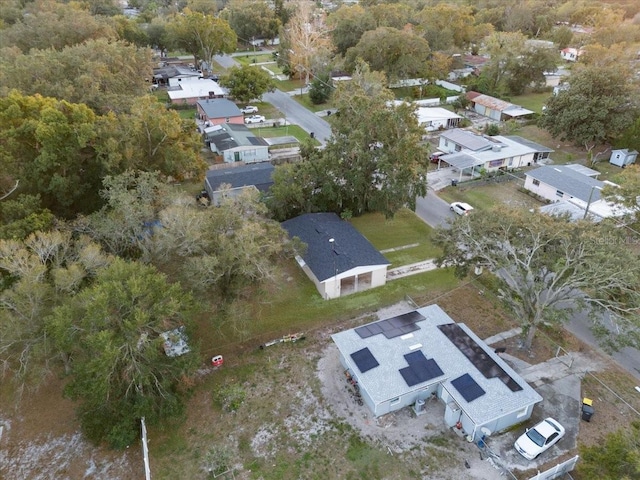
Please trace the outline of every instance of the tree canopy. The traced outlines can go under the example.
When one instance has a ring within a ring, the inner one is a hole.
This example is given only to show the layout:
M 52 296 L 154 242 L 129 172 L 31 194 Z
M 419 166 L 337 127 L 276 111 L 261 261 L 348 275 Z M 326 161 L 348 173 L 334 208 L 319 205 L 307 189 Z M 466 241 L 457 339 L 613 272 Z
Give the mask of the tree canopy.
M 235 66 L 228 70 L 220 79 L 220 84 L 229 89 L 229 94 L 234 98 L 241 102 L 248 102 L 255 99 L 259 99 L 264 93 L 274 90 L 275 84 L 269 73 L 258 67 L 249 65 L 244 65 L 240 67 Z
M 151 424 L 182 413 L 184 396 L 190 385 L 188 379 L 200 363 L 195 353 L 196 343 L 192 338 L 189 344 L 191 352 L 178 356 L 167 356 L 163 347 L 165 339 L 160 335 L 185 325 L 189 332 L 191 297 L 177 284 L 172 284 L 152 266 L 116 259 L 107 267 L 99 271 L 93 284 L 54 309 L 46 321 L 48 331 L 54 340 L 57 349 L 71 360 L 71 380 L 66 389 L 67 394 L 80 402 L 78 412 L 83 430 L 91 440 L 106 441 L 113 447 L 124 448 L 138 437 L 140 417 L 145 417 Z
M 630 81 L 629 75 L 623 67 L 614 69 L 598 66 L 587 66 L 574 72 L 568 80 L 568 88 L 562 90 L 550 98 L 540 119 L 539 126 L 563 141 L 571 141 L 578 145 L 601 144 L 614 139 L 632 123 L 637 113 L 637 106 L 634 101 L 633 92 L 637 90 Z
M 610 339 L 611 343 L 640 345 L 639 324 L 637 309 L 640 304 L 640 293 L 637 288 L 640 281 L 640 261 L 636 255 L 616 245 L 616 240 L 621 234 L 618 229 L 605 225 L 595 226 L 589 221 L 571 222 L 566 218 L 505 208 L 486 213 L 460 217 L 447 228 L 438 230 L 435 241 L 444 249 L 439 264 L 455 266 L 458 275 L 465 276 L 469 269 L 479 265 L 488 269 L 498 283 L 499 297 L 521 323 L 523 331 L 523 348 L 530 349 L 537 329 L 541 324 L 562 321 L 585 305 L 599 313 L 606 309 L 613 315 L 621 333 Z M 602 325 L 604 316 L 597 315 Z

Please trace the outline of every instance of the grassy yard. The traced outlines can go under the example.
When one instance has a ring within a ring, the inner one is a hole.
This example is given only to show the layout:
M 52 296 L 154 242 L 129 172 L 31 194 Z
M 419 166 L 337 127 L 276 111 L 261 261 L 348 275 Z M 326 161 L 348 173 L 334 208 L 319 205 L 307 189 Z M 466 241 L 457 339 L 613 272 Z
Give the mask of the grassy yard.
M 510 102 L 512 103 L 533 111 L 539 114 L 542 112 L 542 107 L 548 100 L 551 95 L 551 92 L 542 92 L 538 93 L 530 93 L 511 98 Z
M 292 98 L 300 104 L 309 110 L 315 112 L 321 111 L 333 108 L 331 102 L 324 103 L 317 105 L 313 103 L 310 99 L 308 94 L 301 95 L 297 95 Z
M 304 80 L 296 79 L 290 79 L 288 80 L 278 81 L 277 79 L 275 82 L 277 88 L 285 92 L 299 90 L 300 88 L 305 86 Z
M 293 136 L 301 142 L 302 142 L 310 138 L 310 135 L 300 127 L 296 125 L 288 125 L 290 126 L 272 127 L 260 127 L 251 129 L 260 137 L 268 138 L 286 136 Z M 316 141 L 318 145 L 320 143 Z
M 448 203 L 455 201 L 460 201 L 468 203 L 473 206 L 476 210 L 483 211 L 487 211 L 500 204 L 506 204 L 510 206 L 525 208 L 529 209 L 541 206 L 542 204 L 533 198 L 518 189 L 523 183 L 519 181 L 515 181 L 479 186 L 466 186 L 463 184 L 456 187 L 448 187 L 438 192 L 439 196 Z
M 271 53 L 266 54 L 264 53 L 255 53 L 257 54 L 238 56 L 234 57 L 234 60 L 244 65 L 249 65 L 257 63 L 274 62 L 275 61 Z

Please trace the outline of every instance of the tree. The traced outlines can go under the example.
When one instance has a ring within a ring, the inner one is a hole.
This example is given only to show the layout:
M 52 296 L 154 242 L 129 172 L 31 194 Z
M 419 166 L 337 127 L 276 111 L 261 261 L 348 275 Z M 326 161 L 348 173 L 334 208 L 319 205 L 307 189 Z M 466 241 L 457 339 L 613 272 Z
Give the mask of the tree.
M 21 194 L 11 198 L 3 200 L 0 204 L 0 239 L 9 239 L 22 240 L 37 231 L 49 231 L 54 225 L 55 217 L 50 211 L 41 207 L 41 200 L 39 196 L 25 194 Z
M 105 39 L 88 40 L 81 44 L 66 47 L 59 51 L 51 50 L 32 50 L 26 55 L 5 49 L 0 57 L 0 89 L 8 90 L 16 89 L 27 95 L 39 94 L 75 103 L 84 103 L 100 114 L 109 111 L 127 111 L 134 98 L 148 93 L 148 81 L 152 73 L 151 52 L 120 41 L 109 41 Z
M 2 374 L 10 374 L 21 392 L 25 386 L 38 385 L 51 371 L 51 364 L 55 356 L 50 337 L 46 336 L 44 320 L 54 306 L 59 304 L 80 288 L 102 268 L 110 262 L 110 258 L 85 237 L 73 239 L 69 232 L 53 231 L 35 232 L 24 239 L 14 240 L 0 240 L 0 270 L 3 276 L 2 289 L 0 293 L 0 360 L 2 364 Z
M 417 17 L 418 24 L 423 33 L 423 37 L 427 40 L 432 50 L 436 51 L 447 50 L 454 46 L 458 48 L 467 48 L 471 43 L 478 42 L 493 31 L 493 26 L 486 24 L 476 24 L 472 8 L 467 6 L 460 6 L 444 3 L 440 3 L 434 6 L 428 6 L 421 10 Z
M 278 34 L 281 24 L 280 19 L 278 19 L 274 10 L 270 4 L 261 0 L 232 0 L 227 3 L 226 7 L 221 13 L 221 17 L 228 21 L 229 25 L 234 31 L 240 40 L 246 43 L 254 39 L 274 39 Z
M 134 99 L 130 107 L 130 112 L 116 115 L 112 114 L 101 117 L 97 123 L 100 140 L 96 147 L 99 158 L 104 162 L 107 172 L 117 174 L 126 170 L 156 171 L 165 176 L 180 180 L 201 176 L 206 169 L 206 165 L 199 155 L 202 143 L 201 139 L 193 127 L 193 122 L 181 118 L 177 111 L 169 110 L 154 97 L 148 95 Z
M 5 173 L 20 181 L 20 190 L 41 197 L 42 206 L 61 216 L 71 216 L 80 211 L 86 211 L 96 207 L 99 202 L 96 189 L 103 173 L 102 164 L 95 158 L 94 145 L 97 137 L 96 128 L 96 114 L 86 106 L 39 96 L 24 96 L 14 90 L 6 98 L 0 98 L 0 142 L 3 146 L 0 156 L 0 163 Z
M 588 221 L 571 222 L 567 218 L 504 208 L 483 215 L 470 215 L 453 222 L 448 229 L 438 229 L 435 241 L 444 249 L 438 264 L 455 266 L 457 275 L 464 277 L 471 267 L 481 266 L 488 269 L 497 283 L 498 296 L 522 326 L 522 344 L 524 349 L 530 349 L 538 327 L 545 323 L 556 323 L 567 319 L 571 313 L 588 306 L 593 309 L 595 322 L 604 323 L 602 311 L 607 310 L 615 316 L 621 333 L 611 340 L 619 343 L 639 344 L 637 309 L 640 304 L 640 293 L 637 288 L 640 277 L 638 257 L 618 245 L 616 240 L 621 233 L 607 225 L 596 226 Z
M 421 77 L 429 70 L 429 64 L 431 57 L 431 52 L 428 42 L 410 31 L 400 30 L 388 27 L 380 27 L 375 30 L 365 32 L 356 46 L 347 51 L 347 63 L 353 68 L 357 59 L 361 59 L 368 63 L 372 70 L 383 72 L 391 80 Z
M 189 341 L 191 352 L 178 356 L 167 356 L 163 347 L 165 340 L 160 334 L 184 326 L 189 333 L 193 299 L 177 284 L 172 284 L 152 266 L 116 259 L 106 268 L 98 273 L 94 283 L 54 310 L 46 320 L 47 330 L 54 340 L 57 349 L 72 359 L 71 380 L 65 390 L 66 394 L 80 402 L 78 413 L 83 430 L 89 438 L 97 442 L 106 441 L 114 448 L 123 448 L 139 437 L 139 419 L 143 417 L 151 424 L 182 413 L 184 397 L 190 386 L 189 378 L 198 366 L 194 340 Z
M 227 73 L 220 78 L 220 84 L 228 89 L 231 96 L 241 102 L 248 102 L 252 100 L 261 98 L 264 93 L 275 89 L 275 84 L 269 73 L 258 67 L 249 65 L 244 65 L 240 67 L 235 66 L 228 70 Z
M 340 8 L 330 14 L 327 18 L 327 25 L 331 28 L 330 33 L 332 41 L 337 53 L 342 55 L 346 54 L 348 49 L 356 46 L 365 32 L 372 30 L 376 27 L 373 17 L 370 12 L 359 5 L 348 6 L 343 4 Z
M 313 104 L 318 105 L 327 102 L 330 97 L 333 90 L 333 86 L 331 84 L 331 78 L 329 74 L 325 73 L 326 74 L 317 75 L 313 80 L 309 89 L 309 97 L 313 103 Z
M 577 469 L 582 478 L 597 478 L 603 480 L 630 480 L 640 477 L 640 422 L 634 421 L 619 430 L 609 434 L 601 441 L 591 446 L 579 446 L 581 460 L 578 464 Z
M 186 8 L 182 13 L 173 17 L 169 24 L 169 31 L 174 43 L 194 56 L 194 64 L 200 65 L 199 59 L 206 62 L 206 69 L 211 70 L 213 63 L 213 56 L 222 53 L 231 53 L 236 50 L 237 36 L 225 20 L 198 12 L 193 12 Z
M 298 1 L 294 12 L 281 35 L 280 59 L 288 64 L 291 72 L 297 75 L 300 79 L 304 78 L 308 85 L 311 75 L 315 73 L 315 61 L 327 58 L 331 48 L 327 25 L 325 23 L 324 15 L 314 8 L 310 2 Z
M 25 55 L 32 49 L 42 50 L 51 49 L 60 50 L 66 47 L 80 44 L 85 41 L 106 38 L 112 41 L 116 36 L 115 30 L 105 20 L 93 15 L 85 9 L 81 8 L 78 3 L 69 4 L 51 1 L 41 1 L 28 4 L 28 10 L 24 12 L 19 20 L 9 27 L 0 30 L 0 45 L 7 47 L 16 45 Z
M 596 66 L 588 66 L 572 74 L 568 82 L 570 87 L 549 98 L 544 112 L 539 121 L 539 126 L 563 141 L 572 141 L 578 145 L 601 144 L 614 139 L 632 123 L 637 108 L 633 101 L 634 88 L 629 80 L 629 75 L 621 68 L 613 69 Z
M 304 149 L 305 166 L 284 171 L 292 176 L 276 175 L 273 193 L 277 197 L 272 204 L 280 216 L 308 211 L 332 211 L 357 215 L 370 211 L 379 211 L 390 217 L 402 207 L 414 208 L 416 196 L 424 196 L 426 192 L 426 170 L 428 165 L 427 150 L 421 142 L 423 130 L 418 123 L 412 107 L 407 104 L 396 106 L 388 104 L 393 97 L 390 91 L 385 88 L 386 80 L 382 74 L 370 72 L 366 64 L 359 64 L 351 82 L 340 82 L 334 93 L 334 103 L 339 111 L 332 123 L 332 136 L 323 151 Z M 289 206 L 282 204 L 286 201 L 291 202 Z M 278 182 L 291 183 L 284 186 Z
M 629 216 L 631 221 L 639 221 L 638 214 L 640 214 L 640 166 L 635 165 L 628 166 L 618 175 L 613 179 L 617 186 L 608 185 L 603 189 L 603 194 L 609 201 L 621 204 L 629 210 Z

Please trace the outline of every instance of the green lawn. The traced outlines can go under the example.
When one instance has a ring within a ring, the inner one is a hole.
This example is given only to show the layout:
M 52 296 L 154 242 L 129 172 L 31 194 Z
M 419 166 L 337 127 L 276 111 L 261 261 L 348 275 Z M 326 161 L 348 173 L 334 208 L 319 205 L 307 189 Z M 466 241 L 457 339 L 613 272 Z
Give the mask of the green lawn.
M 305 85 L 304 81 L 299 79 L 291 79 L 282 81 L 276 80 L 275 82 L 277 88 L 285 92 L 291 91 L 298 90 Z
M 313 104 L 313 103 L 310 99 L 308 93 L 303 95 L 297 95 L 292 98 L 306 108 L 311 111 L 316 112 L 325 110 L 333 108 L 331 102 L 324 103 L 317 105 Z
M 190 120 L 194 120 L 196 116 L 196 113 L 197 109 L 195 108 L 190 108 L 188 109 L 176 109 L 181 118 Z
M 542 112 L 542 107 L 548 100 L 551 95 L 551 92 L 543 92 L 539 93 L 530 93 L 511 98 L 510 102 L 512 103 L 533 111 L 539 114 Z
M 256 132 L 256 135 L 261 137 L 268 138 L 286 136 L 293 136 L 301 142 L 305 141 L 305 140 L 310 138 L 310 135 L 300 127 L 296 125 L 288 125 L 290 126 L 272 127 L 260 127 L 251 129 Z M 316 141 L 318 144 L 320 143 Z
M 499 202 L 491 193 L 491 189 L 486 187 L 466 188 L 453 188 L 449 187 L 438 192 L 438 196 L 448 203 L 459 201 L 468 203 L 478 210 L 489 210 L 498 204 Z
M 242 56 L 237 56 L 233 59 L 244 65 L 248 65 L 256 63 L 275 62 L 274 58 L 273 58 L 272 54 L 256 53 L 257 54 Z

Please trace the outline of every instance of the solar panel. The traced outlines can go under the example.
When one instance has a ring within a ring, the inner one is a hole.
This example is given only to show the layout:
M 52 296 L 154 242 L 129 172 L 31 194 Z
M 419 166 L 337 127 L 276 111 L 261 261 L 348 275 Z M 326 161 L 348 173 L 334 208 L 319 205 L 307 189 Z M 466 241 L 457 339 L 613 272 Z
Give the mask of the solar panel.
M 451 381 L 451 383 L 467 402 L 471 402 L 476 399 L 480 397 L 486 393 L 475 381 L 469 374 L 465 374 Z
M 364 348 L 360 350 L 351 354 L 351 358 L 353 359 L 357 366 L 359 370 L 363 373 L 374 368 L 378 366 L 379 364 L 368 348 Z
M 438 364 L 432 359 L 427 359 L 420 350 L 403 355 L 409 366 L 399 370 L 399 372 L 403 377 L 408 386 L 412 386 L 432 379 L 440 376 L 444 374 Z
M 382 332 L 388 340 L 420 329 L 415 323 L 426 319 L 419 312 L 415 311 L 366 325 L 355 329 L 356 333 L 362 338 L 367 338 Z
M 453 323 L 449 324 L 437 325 L 442 332 L 486 378 L 498 378 L 513 392 L 520 391 L 523 389 L 501 366 L 497 364 L 494 358 L 462 329 L 458 324 Z

